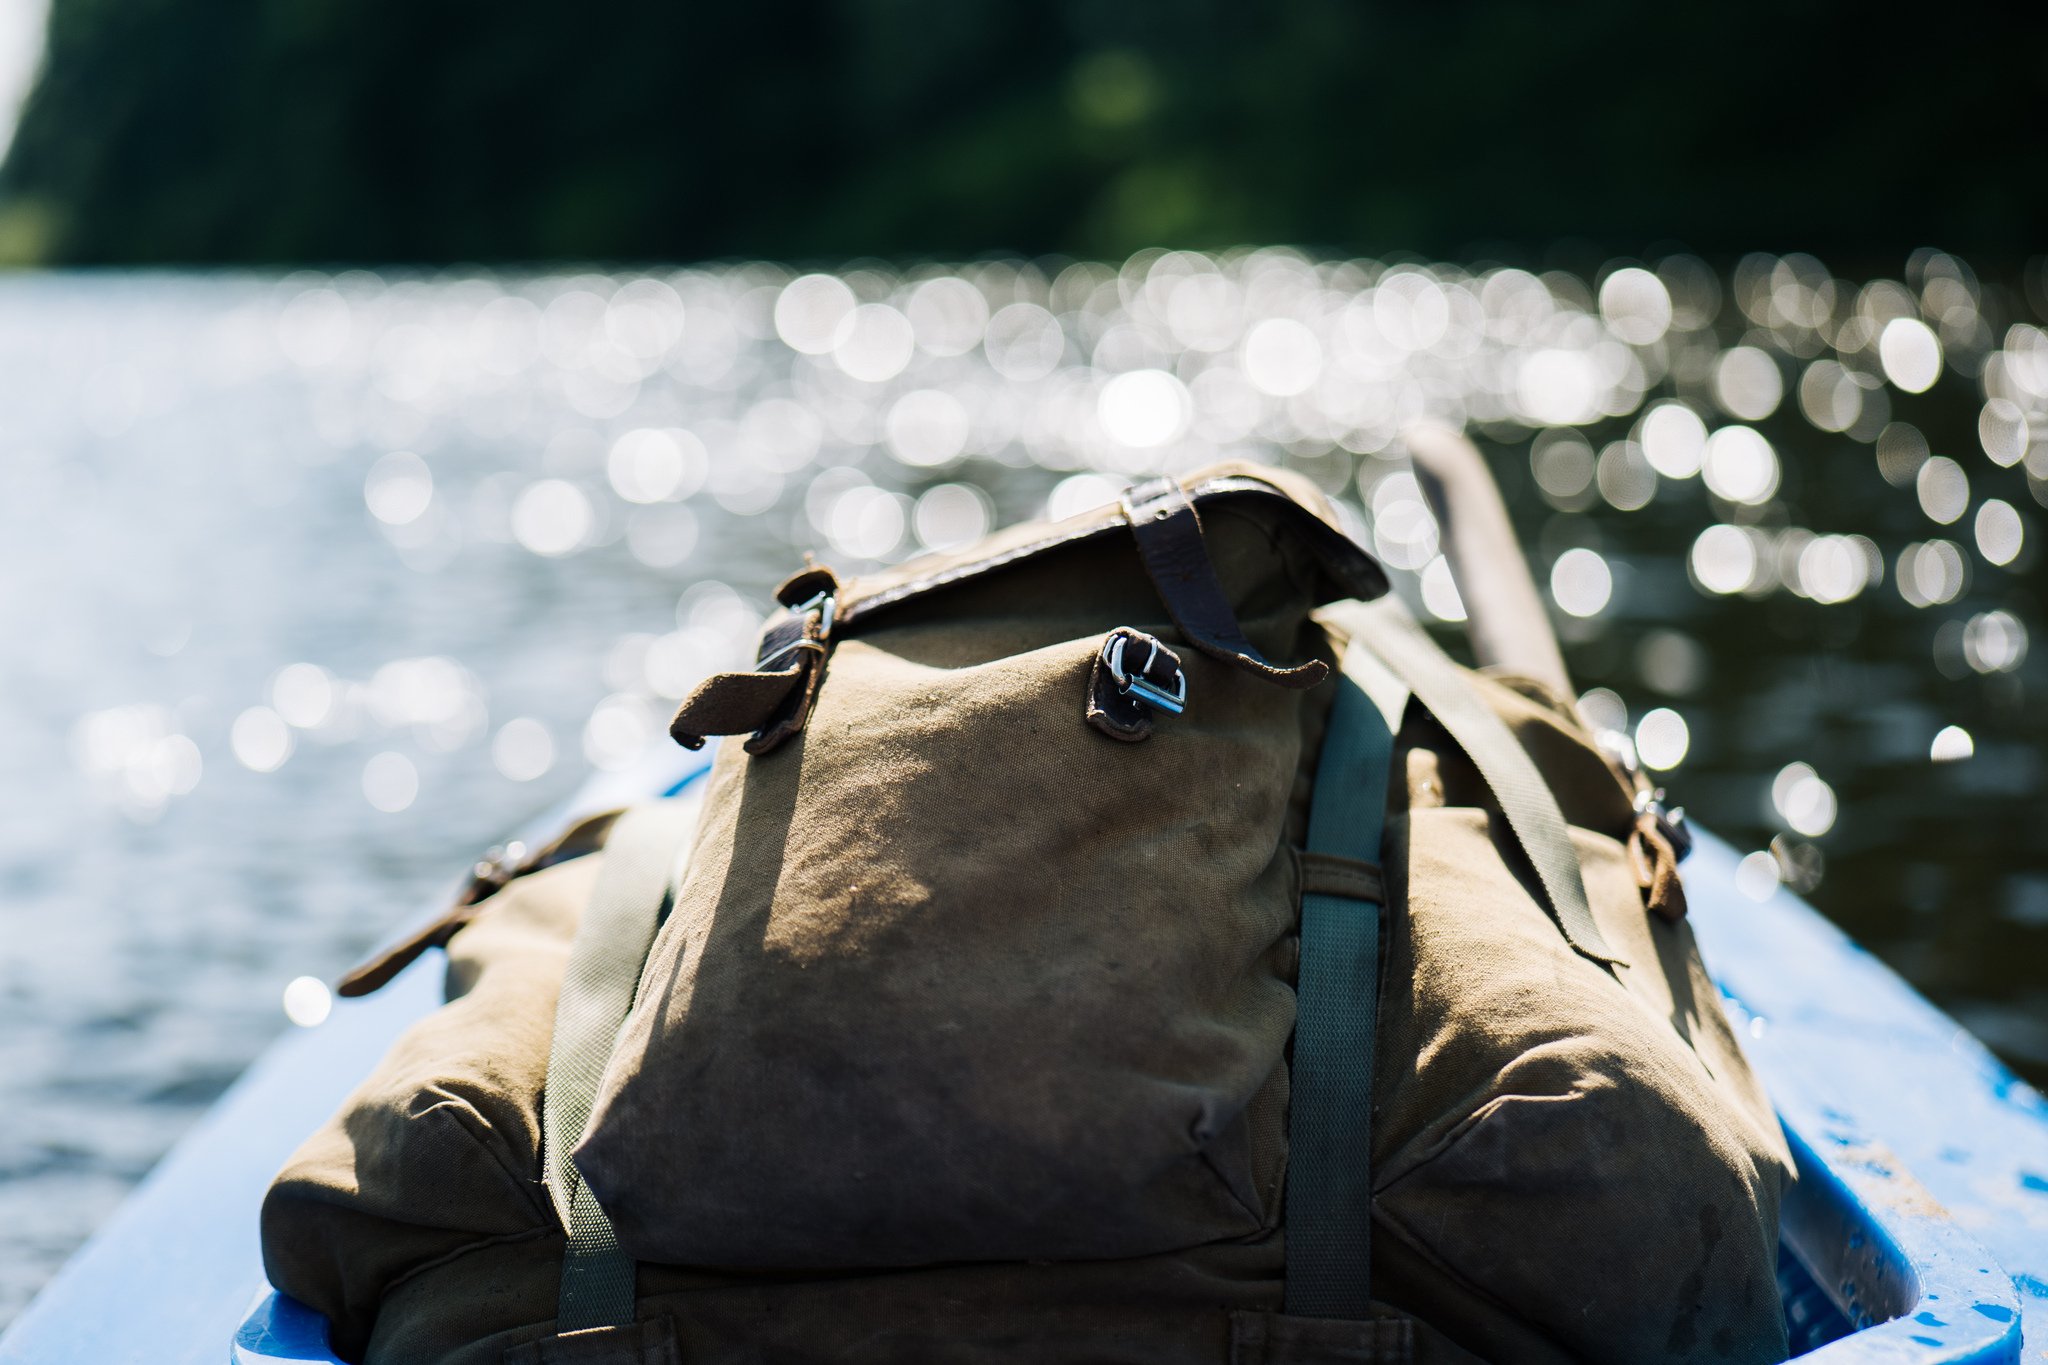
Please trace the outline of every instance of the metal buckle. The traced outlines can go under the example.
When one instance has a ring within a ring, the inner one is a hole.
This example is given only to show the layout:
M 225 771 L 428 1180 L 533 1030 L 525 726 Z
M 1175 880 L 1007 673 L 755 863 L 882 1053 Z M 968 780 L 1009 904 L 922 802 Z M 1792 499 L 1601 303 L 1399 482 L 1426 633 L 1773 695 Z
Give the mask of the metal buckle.
M 815 609 L 821 609 L 822 613 L 820 628 L 820 635 L 829 635 L 835 619 L 836 609 L 836 596 L 828 591 L 822 591 L 793 610 L 798 615 L 806 614 Z
M 1685 818 L 1683 806 L 1667 808 L 1665 804 L 1666 792 L 1662 787 L 1651 790 L 1638 791 L 1634 804 L 1638 813 L 1649 813 L 1655 818 L 1668 841 L 1672 844 L 1675 855 L 1682 862 L 1693 849 L 1693 839 Z
M 808 601 L 789 609 L 793 617 L 804 617 L 817 609 L 821 614 L 819 638 L 829 637 L 836 615 L 836 597 L 828 592 L 820 592 Z M 773 654 L 755 663 L 755 672 L 775 672 L 774 664 L 811 643 L 807 632 Z
M 1103 657 L 1121 693 L 1134 696 L 1157 709 L 1177 715 L 1185 711 L 1187 678 L 1175 659 L 1174 674 L 1177 692 L 1170 695 L 1145 677 L 1163 649 L 1158 640 L 1146 636 L 1150 649 L 1142 668 L 1127 675 L 1123 665 L 1125 645 L 1130 637 L 1120 633 L 1112 636 L 1105 646 Z M 1170 651 L 1165 651 L 1170 659 L 1174 658 Z

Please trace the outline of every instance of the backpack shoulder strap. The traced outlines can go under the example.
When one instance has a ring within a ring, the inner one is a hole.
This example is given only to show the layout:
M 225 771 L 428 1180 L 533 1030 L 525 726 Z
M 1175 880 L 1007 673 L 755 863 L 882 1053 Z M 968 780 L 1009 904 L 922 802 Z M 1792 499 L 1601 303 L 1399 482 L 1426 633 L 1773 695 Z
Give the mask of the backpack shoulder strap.
M 1385 900 L 1377 873 L 1393 743 L 1388 725 L 1367 692 L 1348 676 L 1340 676 L 1314 783 L 1304 872 L 1295 1034 L 1290 1089 L 1285 1312 L 1300 1317 L 1362 1320 L 1370 1317 L 1371 1109 L 1379 979 L 1380 904 Z
M 1457 665 L 1434 643 L 1395 597 L 1389 596 L 1371 604 L 1348 602 L 1324 608 L 1317 616 L 1350 637 L 1351 647 L 1369 650 L 1410 688 L 1472 761 L 1493 792 L 1517 840 L 1538 875 L 1559 928 L 1576 952 L 1597 963 L 1626 966 L 1626 960 L 1609 949 L 1592 915 L 1576 851 L 1556 798 L 1513 733 L 1468 685 Z
M 545 1178 L 569 1241 L 563 1269 L 556 1329 L 560 1333 L 634 1321 L 636 1262 L 618 1247 L 610 1220 L 583 1181 L 570 1155 L 583 1135 L 602 1075 L 628 1013 L 699 803 L 688 799 L 667 799 L 632 809 L 622 816 L 605 844 L 605 860 L 573 943 L 562 986 L 547 1073 L 543 1119 Z

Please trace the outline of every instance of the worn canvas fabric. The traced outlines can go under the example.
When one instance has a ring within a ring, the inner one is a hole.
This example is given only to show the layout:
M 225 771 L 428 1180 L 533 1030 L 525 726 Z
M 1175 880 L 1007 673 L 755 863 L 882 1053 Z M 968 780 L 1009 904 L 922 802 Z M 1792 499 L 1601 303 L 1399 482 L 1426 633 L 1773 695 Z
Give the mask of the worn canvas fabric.
M 553 1328 L 564 1236 L 541 1178 L 542 1090 L 562 968 L 602 853 L 520 877 L 481 901 L 448 943 L 451 1004 L 416 1027 L 277 1178 L 263 1210 L 271 1282 L 332 1317 L 340 1354 L 374 1362 L 1072 1360 L 1249 1365 L 1317 1361 L 1773 1361 L 1786 1351 L 1774 1279 L 1777 1204 L 1790 1162 L 1682 925 L 1647 911 L 1628 847 L 1633 795 L 1560 702 L 1530 685 L 1472 677 L 1536 762 L 1572 824 L 1596 921 L 1627 967 L 1598 967 L 1565 944 L 1485 785 L 1420 705 L 1397 706 L 1375 1112 L 1374 1320 L 1314 1323 L 1280 1313 L 1285 1262 L 1286 1066 L 1307 805 L 1331 689 L 1289 690 L 1185 648 L 1126 539 L 1095 535 L 899 600 L 833 644 L 801 727 L 765 754 L 721 750 L 690 861 L 577 1158 L 640 1266 L 637 1326 L 557 1336 Z M 1203 534 L 1246 637 L 1270 660 L 1346 659 L 1344 632 L 1309 616 L 1339 585 L 1283 507 L 1249 499 L 1203 507 Z M 1119 743 L 1082 715 L 1097 648 L 1118 625 L 1166 640 L 1183 658 L 1190 704 L 1140 743 Z M 930 564 L 866 587 L 894 592 Z
M 1284 968 L 1296 909 L 1286 825 L 1290 798 L 1305 775 L 1303 725 L 1327 707 L 1328 688 L 1301 693 L 1183 648 L 1189 706 L 1141 743 L 1111 743 L 1081 718 L 1104 633 L 1122 625 L 1155 637 L 1173 633 L 1137 556 L 1113 538 L 1050 553 L 1024 571 L 962 583 L 896 608 L 835 646 L 804 731 L 765 756 L 726 745 L 713 771 L 697 845 L 575 1158 L 632 1256 L 670 1264 L 822 1268 L 1137 1257 L 1267 1231 L 1278 1218 L 1285 1080 L 1280 1065 L 1293 1020 Z M 1207 511 L 1203 534 L 1247 636 L 1270 660 L 1310 660 L 1326 648 L 1308 613 L 1333 588 L 1274 505 Z M 842 593 L 842 613 L 858 611 L 865 588 Z

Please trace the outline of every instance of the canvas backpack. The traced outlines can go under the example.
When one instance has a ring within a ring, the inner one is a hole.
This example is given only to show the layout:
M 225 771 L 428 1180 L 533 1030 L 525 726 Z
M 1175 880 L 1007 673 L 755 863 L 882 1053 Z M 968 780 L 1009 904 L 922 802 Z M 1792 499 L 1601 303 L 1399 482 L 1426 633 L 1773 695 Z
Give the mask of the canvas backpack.
M 1385 579 L 1303 480 L 1256 466 L 1227 466 L 1134 490 L 1119 505 L 846 584 L 816 568 L 787 583 L 753 671 L 712 679 L 677 714 L 681 743 L 729 733 L 702 794 L 579 831 L 362 974 L 367 985 L 431 942 L 449 948 L 451 1005 L 416 1029 L 278 1178 L 264 1209 L 271 1280 L 331 1316 L 342 1353 L 378 1361 L 1045 1360 L 1780 1360 L 1786 1348 L 1773 1279 L 1777 1202 L 1790 1162 L 1684 930 L 1669 835 L 1553 696 L 1458 671 L 1384 594 Z

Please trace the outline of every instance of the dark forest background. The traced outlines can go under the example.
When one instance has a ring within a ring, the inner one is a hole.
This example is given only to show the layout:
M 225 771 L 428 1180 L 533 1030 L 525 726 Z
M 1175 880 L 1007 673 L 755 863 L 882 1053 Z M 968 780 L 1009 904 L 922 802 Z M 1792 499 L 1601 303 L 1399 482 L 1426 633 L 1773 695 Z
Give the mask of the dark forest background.
M 2038 248 L 2048 216 L 2040 146 L 2048 8 L 1979 15 L 1957 6 L 1902 12 L 1834 3 L 1595 3 L 1146 0 L 761 0 L 743 5 L 653 0 L 54 0 L 46 64 L 0 178 L 0 257 L 56 263 L 647 261 L 750 255 L 800 260 L 1014 251 L 1116 257 L 1143 246 L 1265 242 L 1563 264 L 1680 241 L 1708 255 L 1798 247 L 1845 268 L 1893 269 L 1905 248 L 1932 243 L 1994 265 Z

